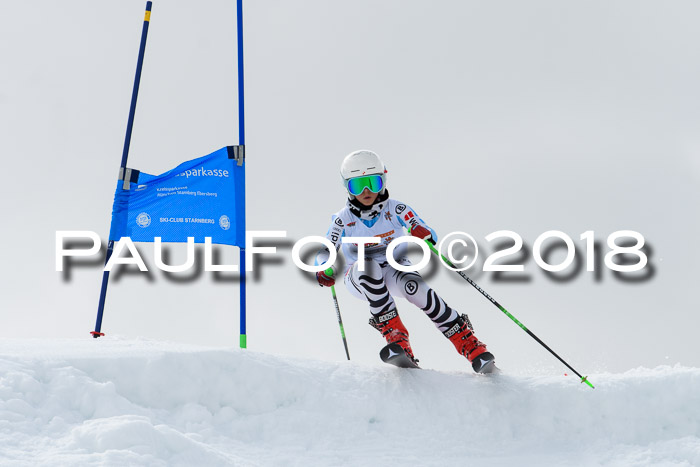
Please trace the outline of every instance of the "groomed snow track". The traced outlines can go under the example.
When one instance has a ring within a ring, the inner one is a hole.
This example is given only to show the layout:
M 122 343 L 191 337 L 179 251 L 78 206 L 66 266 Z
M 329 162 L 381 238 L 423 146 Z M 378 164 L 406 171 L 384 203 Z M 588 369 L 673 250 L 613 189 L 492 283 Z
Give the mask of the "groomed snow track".
M 177 465 L 304 466 L 355 465 L 359 466 L 470 465 L 478 466 L 649 465 L 700 465 L 700 368 L 674 367 L 632 370 L 622 374 L 590 374 L 595 390 L 563 376 L 544 377 L 482 376 L 468 372 L 454 373 L 285 358 L 248 351 L 200 348 L 152 341 L 106 338 L 94 339 L 77 340 L 0 340 L 0 465 Z

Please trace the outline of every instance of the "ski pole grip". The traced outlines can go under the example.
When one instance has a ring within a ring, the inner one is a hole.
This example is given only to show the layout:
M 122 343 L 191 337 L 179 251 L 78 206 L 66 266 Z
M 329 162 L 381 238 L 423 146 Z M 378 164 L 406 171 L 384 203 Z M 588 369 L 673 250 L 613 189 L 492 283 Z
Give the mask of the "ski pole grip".
M 331 267 L 330 267 L 323 272 L 330 277 L 332 277 L 334 272 L 333 268 Z

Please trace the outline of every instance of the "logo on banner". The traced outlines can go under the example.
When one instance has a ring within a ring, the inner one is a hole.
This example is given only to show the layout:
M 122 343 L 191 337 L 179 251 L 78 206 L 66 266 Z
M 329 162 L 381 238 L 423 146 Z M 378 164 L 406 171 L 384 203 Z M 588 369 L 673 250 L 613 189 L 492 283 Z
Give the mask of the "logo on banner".
M 141 213 L 137 215 L 136 220 L 137 225 L 143 228 L 145 228 L 149 226 L 151 222 L 151 218 L 150 215 L 145 212 L 141 212 Z
M 219 223 L 220 227 L 224 230 L 228 230 L 230 227 L 230 220 L 228 216 L 226 215 L 222 215 L 219 220 Z
M 186 170 L 180 173 L 175 176 L 182 176 L 188 179 L 191 177 L 220 177 L 229 178 L 229 171 L 221 169 L 207 169 L 202 166 L 202 167 L 196 169 L 192 169 Z

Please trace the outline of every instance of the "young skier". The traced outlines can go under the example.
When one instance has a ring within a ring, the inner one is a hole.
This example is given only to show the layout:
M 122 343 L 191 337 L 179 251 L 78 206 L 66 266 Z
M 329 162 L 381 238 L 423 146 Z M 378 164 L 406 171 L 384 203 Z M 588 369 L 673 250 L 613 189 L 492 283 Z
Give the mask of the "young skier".
M 412 361 L 416 363 L 409 341 L 409 335 L 398 314 L 394 297 L 402 297 L 423 310 L 436 326 L 454 345 L 459 353 L 467 358 L 476 372 L 490 372 L 494 370 L 494 357 L 474 335 L 471 324 L 466 314 L 460 315 L 446 304 L 423 280 L 417 272 L 401 272 L 391 267 L 386 258 L 386 246 L 395 238 L 405 235 L 407 230 L 412 235 L 435 244 L 437 236 L 409 205 L 390 198 L 386 186 L 386 168 L 378 156 L 373 151 L 361 150 L 350 153 L 342 162 L 341 173 L 348 195 L 346 206 L 334 215 L 326 236 L 338 250 L 342 244 L 347 265 L 344 277 L 345 285 L 352 295 L 368 302 L 371 315 L 370 324 L 382 333 L 388 344 L 397 343 Z M 358 248 L 356 243 L 342 243 L 342 237 L 379 237 L 381 243 L 365 245 L 364 271 L 360 271 L 357 260 Z M 411 265 L 406 256 L 406 244 L 401 244 L 393 251 L 396 262 L 402 265 Z M 334 275 L 321 271 L 316 274 L 320 286 L 331 286 L 335 284 Z M 330 253 L 327 248 L 322 248 L 316 256 L 316 264 L 326 263 Z

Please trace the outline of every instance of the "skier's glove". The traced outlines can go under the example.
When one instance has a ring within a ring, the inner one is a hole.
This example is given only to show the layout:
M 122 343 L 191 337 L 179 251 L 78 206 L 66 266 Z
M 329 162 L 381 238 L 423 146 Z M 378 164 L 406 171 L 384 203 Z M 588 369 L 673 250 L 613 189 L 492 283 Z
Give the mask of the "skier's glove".
M 331 274 L 330 276 L 326 274 L 326 271 L 320 271 L 316 273 L 317 280 L 320 286 L 324 286 L 329 287 L 333 286 L 335 283 L 335 281 Z
M 435 241 L 432 236 L 431 232 L 426 228 L 420 225 L 416 225 L 411 229 L 410 234 L 415 237 L 429 241 L 431 244 L 435 245 Z

